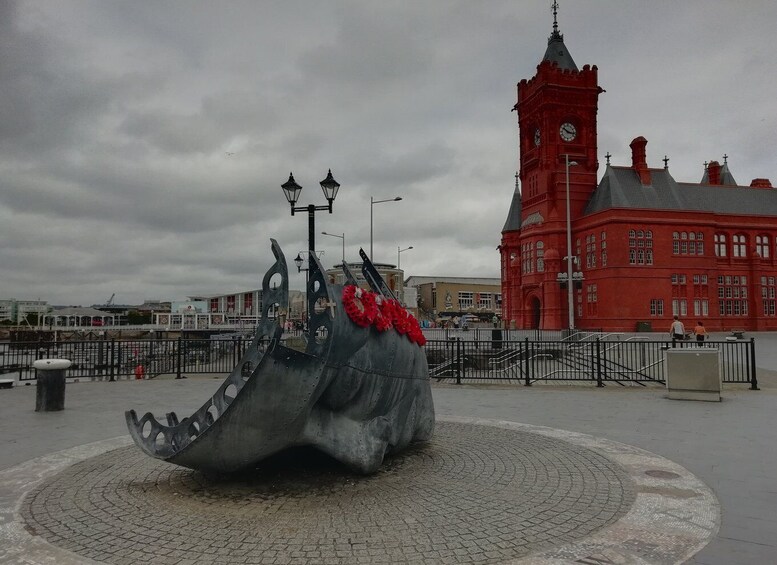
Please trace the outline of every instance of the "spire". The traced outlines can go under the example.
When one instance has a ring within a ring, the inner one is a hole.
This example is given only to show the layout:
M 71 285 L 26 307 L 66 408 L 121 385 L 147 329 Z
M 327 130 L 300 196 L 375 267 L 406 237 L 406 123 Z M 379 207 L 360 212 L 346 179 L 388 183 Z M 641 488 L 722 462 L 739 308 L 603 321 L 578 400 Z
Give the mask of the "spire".
M 502 230 L 502 233 L 510 231 L 515 231 L 521 229 L 522 203 L 522 199 L 520 190 L 519 173 L 516 171 L 515 178 L 515 188 L 510 207 L 508 213 L 506 221 Z
M 567 70 L 578 70 L 576 65 L 565 45 L 563 39 L 563 34 L 560 33 L 558 27 L 558 1 L 554 0 L 552 5 L 553 21 L 553 31 L 548 40 L 548 46 L 542 61 L 549 61 L 554 62 L 558 65 L 560 69 Z

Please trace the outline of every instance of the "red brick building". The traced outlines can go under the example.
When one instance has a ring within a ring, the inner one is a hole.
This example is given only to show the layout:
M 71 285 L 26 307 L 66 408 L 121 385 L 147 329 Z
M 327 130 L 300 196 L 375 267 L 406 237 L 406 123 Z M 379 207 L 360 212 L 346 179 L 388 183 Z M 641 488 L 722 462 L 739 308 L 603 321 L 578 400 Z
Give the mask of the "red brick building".
M 628 167 L 607 164 L 598 184 L 597 112 L 599 88 L 596 66 L 577 67 L 565 45 L 554 17 L 554 27 L 544 56 L 533 78 L 519 82 L 516 109 L 518 115 L 520 170 L 500 245 L 504 320 L 515 327 L 551 329 L 574 328 L 633 331 L 640 326 L 667 332 L 674 313 L 692 327 L 700 319 L 709 330 L 777 330 L 777 194 L 768 179 L 754 179 L 749 186 L 738 186 L 728 168 L 727 157 L 705 164 L 705 174 L 699 183 L 678 182 L 671 176 L 666 157 L 662 167 L 649 167 L 646 155 L 647 140 L 639 136 L 631 142 L 632 162 Z M 570 325 L 567 286 L 568 256 L 573 257 L 573 311 Z M 567 246 L 567 197 L 569 204 L 572 252 Z

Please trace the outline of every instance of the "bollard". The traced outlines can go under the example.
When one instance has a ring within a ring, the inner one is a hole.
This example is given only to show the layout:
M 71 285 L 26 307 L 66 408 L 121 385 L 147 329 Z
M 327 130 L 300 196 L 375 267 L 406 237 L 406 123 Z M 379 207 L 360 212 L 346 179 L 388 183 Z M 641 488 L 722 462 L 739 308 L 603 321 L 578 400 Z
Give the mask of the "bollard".
M 71 366 L 72 362 L 66 359 L 40 359 L 32 363 L 37 372 L 36 406 L 35 411 L 59 411 L 64 409 L 65 389 L 65 370 Z

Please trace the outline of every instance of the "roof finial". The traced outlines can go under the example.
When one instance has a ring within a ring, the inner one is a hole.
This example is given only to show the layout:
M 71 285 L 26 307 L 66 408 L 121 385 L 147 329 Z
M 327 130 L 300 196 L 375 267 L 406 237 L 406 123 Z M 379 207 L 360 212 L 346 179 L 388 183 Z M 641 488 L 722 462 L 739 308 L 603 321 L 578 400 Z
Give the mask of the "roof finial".
M 553 32 L 554 34 L 558 34 L 558 24 L 557 20 L 558 4 L 557 0 L 554 0 L 552 6 L 553 20 Z
M 705 172 L 707 171 L 708 167 L 708 162 L 706 161 L 705 160 L 703 164 Z
M 668 156 L 664 155 L 666 156 L 663 158 L 664 165 L 664 169 L 668 169 L 668 164 L 669 160 Z
M 610 165 L 610 161 L 611 155 L 608 151 L 607 154 L 605 156 L 606 160 L 606 164 L 609 166 Z
M 723 156 L 724 161 L 724 165 L 727 165 L 727 160 L 728 156 L 729 155 L 725 154 Z
M 520 193 L 520 187 L 519 189 L 520 184 L 519 182 L 520 176 L 519 178 L 519 174 L 516 170 L 515 177 L 515 191 L 516 193 Z

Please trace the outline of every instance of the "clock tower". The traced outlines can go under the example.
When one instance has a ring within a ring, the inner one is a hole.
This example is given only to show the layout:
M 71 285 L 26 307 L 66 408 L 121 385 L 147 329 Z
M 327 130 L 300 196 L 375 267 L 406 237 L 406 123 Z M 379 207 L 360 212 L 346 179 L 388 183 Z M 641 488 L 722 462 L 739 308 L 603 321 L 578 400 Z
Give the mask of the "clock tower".
M 513 109 L 517 112 L 519 129 L 520 192 L 516 192 L 502 235 L 503 314 L 506 321 L 520 328 L 558 329 L 568 327 L 566 294 L 557 280 L 558 273 L 565 270 L 565 257 L 576 252 L 567 248 L 567 180 L 574 242 L 574 221 L 581 217 L 597 183 L 597 117 L 598 97 L 603 90 L 598 86 L 597 67 L 586 65 L 580 71 L 568 50 L 558 26 L 558 3 L 553 1 L 553 28 L 546 51 L 534 77 L 518 83 L 517 102 Z

